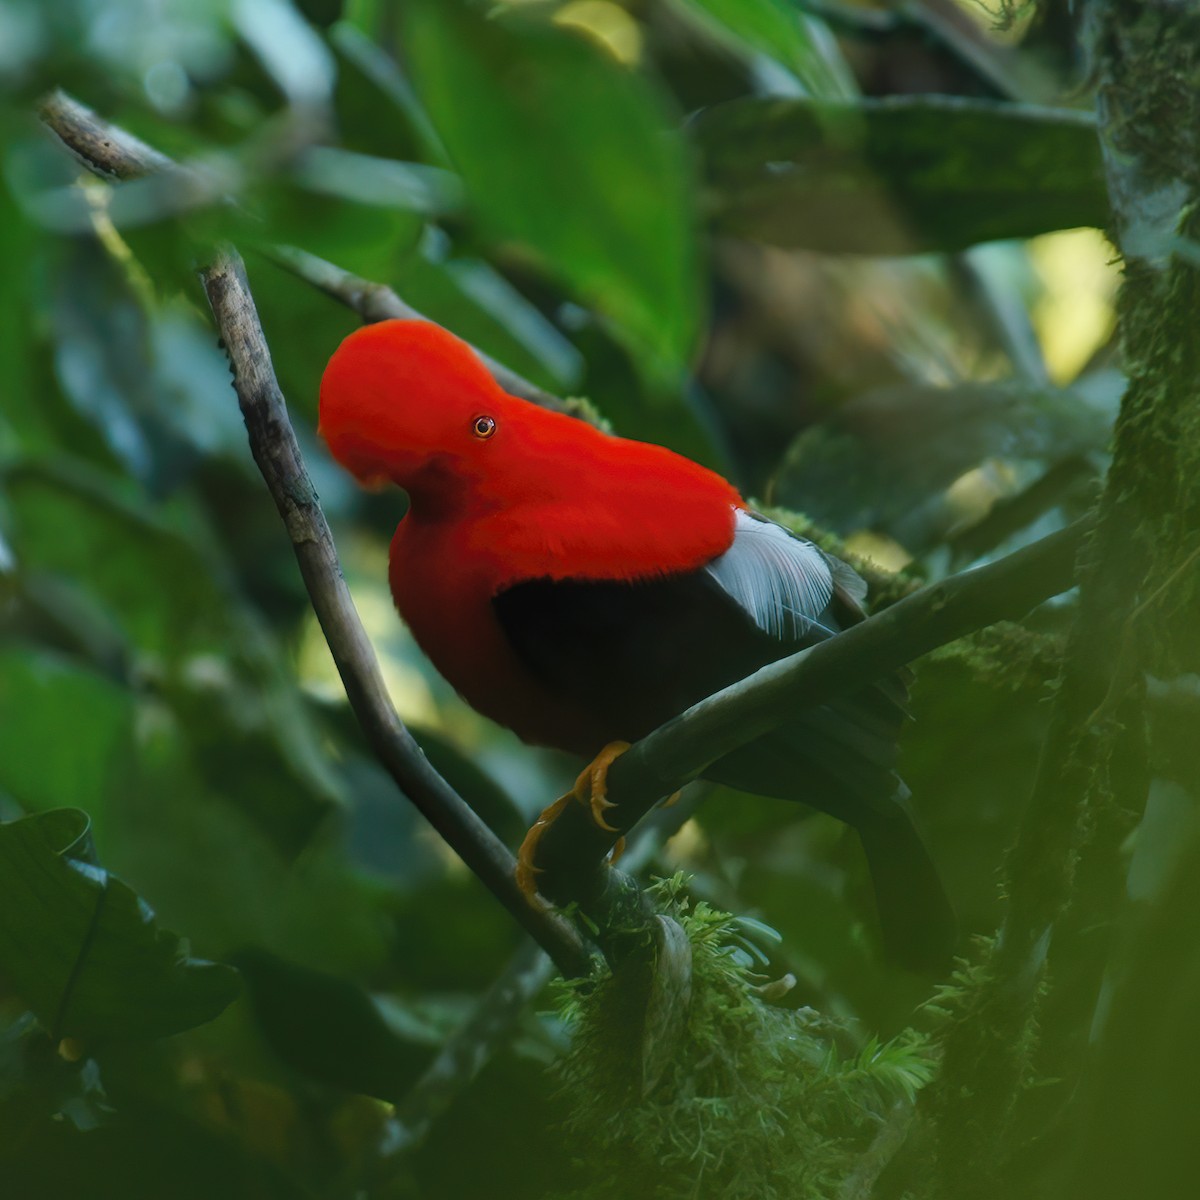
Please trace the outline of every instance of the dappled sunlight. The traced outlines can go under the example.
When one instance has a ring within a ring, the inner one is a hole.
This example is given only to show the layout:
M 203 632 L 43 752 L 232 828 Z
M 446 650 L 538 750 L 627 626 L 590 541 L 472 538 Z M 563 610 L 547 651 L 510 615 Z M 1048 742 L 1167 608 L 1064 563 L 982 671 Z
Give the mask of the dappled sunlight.
M 1043 289 L 1031 308 L 1031 313 L 1052 379 L 1059 384 L 1070 383 L 1111 336 L 1115 325 L 1114 301 L 1121 277 L 1121 265 L 1111 244 L 1098 229 L 1080 229 L 1047 234 L 1031 240 L 1027 249 Z

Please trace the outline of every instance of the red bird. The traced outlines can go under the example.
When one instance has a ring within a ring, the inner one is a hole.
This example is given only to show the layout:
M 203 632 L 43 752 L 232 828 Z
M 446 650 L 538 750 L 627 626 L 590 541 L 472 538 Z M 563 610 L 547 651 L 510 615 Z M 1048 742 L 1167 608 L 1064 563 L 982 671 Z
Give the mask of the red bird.
M 773 661 L 830 636 L 862 617 L 866 585 L 849 566 L 754 512 L 725 479 L 665 448 L 611 436 L 577 419 L 547 411 L 504 392 L 468 345 L 435 324 L 390 320 L 352 333 L 332 356 L 321 383 L 320 428 L 334 457 L 365 485 L 396 484 L 407 492 L 410 505 L 391 542 L 389 579 L 396 606 L 429 659 L 471 706 L 527 741 L 590 757 L 609 743 L 636 740 L 701 699 Z M 752 793 L 803 801 L 854 826 L 871 865 L 886 946 L 896 960 L 915 966 L 941 965 L 953 944 L 953 918 L 934 867 L 906 809 L 907 789 L 894 771 L 895 739 L 906 716 L 904 683 L 894 676 L 843 700 L 794 713 L 778 728 L 711 765 L 704 777 Z

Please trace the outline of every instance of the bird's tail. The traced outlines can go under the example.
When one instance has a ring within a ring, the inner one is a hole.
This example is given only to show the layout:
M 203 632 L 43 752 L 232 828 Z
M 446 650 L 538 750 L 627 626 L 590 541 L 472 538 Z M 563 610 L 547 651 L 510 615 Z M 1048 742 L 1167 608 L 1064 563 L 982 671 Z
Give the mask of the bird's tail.
M 895 771 L 895 736 L 899 712 L 881 705 L 867 706 L 855 698 L 805 713 L 708 767 L 705 777 L 743 790 L 807 802 L 857 829 L 868 861 L 876 895 L 885 956 L 897 965 L 920 971 L 938 971 L 949 965 L 956 941 L 956 918 L 932 859 L 919 832 L 908 805 L 909 791 Z
M 855 823 L 868 862 L 876 897 L 885 953 L 890 961 L 913 970 L 936 972 L 948 967 L 957 939 L 957 920 L 937 871 L 907 805 L 907 788 L 899 782 L 900 791 L 886 809 L 874 808 Z

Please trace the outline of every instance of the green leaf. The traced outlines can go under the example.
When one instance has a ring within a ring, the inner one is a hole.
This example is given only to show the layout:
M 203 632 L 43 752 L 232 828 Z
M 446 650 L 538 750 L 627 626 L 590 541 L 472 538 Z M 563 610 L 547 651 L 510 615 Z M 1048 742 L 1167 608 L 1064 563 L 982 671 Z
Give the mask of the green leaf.
M 402 1099 L 416 1074 L 427 1060 L 429 1044 L 435 1045 L 449 1030 L 433 1029 L 425 1040 L 402 1036 L 389 1025 L 379 1007 L 368 993 L 350 981 L 288 961 L 263 950 L 248 950 L 236 956 L 237 965 L 243 973 L 255 1015 L 265 1040 L 285 1063 L 312 1079 L 394 1102 Z
M 91 812 L 105 815 L 108 795 L 127 775 L 134 759 L 134 713 L 130 694 L 102 676 L 76 668 L 53 654 L 14 647 L 0 652 L 0 787 L 27 810 L 47 810 L 69 804 L 85 806 Z M 30 754 L 29 747 L 53 745 L 52 753 Z
M 238 32 L 291 103 L 298 106 L 317 106 L 328 102 L 335 82 L 336 68 L 332 53 L 290 0 L 233 0 L 231 18 Z
M 528 17 L 486 20 L 458 2 L 421 0 L 406 7 L 405 43 L 416 86 L 464 182 L 482 234 L 496 247 L 532 259 L 546 275 L 611 321 L 647 376 L 665 384 L 681 376 L 697 337 L 700 289 L 688 156 L 674 119 L 656 88 L 580 35 Z
M 673 0 L 675 8 L 717 41 L 740 53 L 763 54 L 787 67 L 810 95 L 820 99 L 847 99 L 856 95 L 853 75 L 837 48 L 837 43 L 821 21 L 802 13 L 790 0 Z
M 214 1019 L 238 995 L 238 974 L 227 966 L 190 958 L 185 944 L 173 934 L 157 928 L 150 908 L 126 885 L 80 857 L 90 838 L 87 815 L 76 809 L 60 809 L 0 825 L 0 970 L 53 1038 L 149 1038 L 169 1035 Z
M 6 473 L 4 483 L 13 518 L 15 548 L 25 571 L 53 573 L 84 583 L 89 594 L 113 617 L 131 645 L 142 652 L 174 663 L 194 654 L 223 654 L 230 645 L 229 592 L 211 555 L 202 552 L 172 521 L 186 529 L 187 518 L 180 509 L 148 508 L 134 490 L 114 488 L 107 479 L 74 463 L 18 465 Z
M 226 562 L 213 548 L 199 510 L 182 504 L 146 509 L 130 502 L 104 479 L 73 465 L 71 469 L 30 465 L 12 468 L 5 477 L 16 549 L 31 597 L 39 601 L 43 616 L 52 615 L 68 643 L 86 651 L 116 645 L 102 666 L 151 678 L 178 717 L 187 724 L 199 769 L 212 779 L 213 788 L 238 803 L 289 852 L 295 851 L 339 797 L 338 788 L 277 646 L 233 590 Z M 46 796 L 36 763 L 23 769 L 0 766 L 0 781 L 12 769 L 33 794 L 37 807 L 98 802 L 96 796 L 117 794 L 98 762 L 88 759 L 87 791 Z M 21 717 L 23 692 L 37 694 L 24 674 L 0 686 L 0 705 L 10 693 L 16 729 L 33 727 Z M 51 681 L 43 670 L 46 689 L 41 711 L 54 711 L 54 689 L 94 691 L 100 684 Z M 48 771 L 49 782 L 58 787 L 58 771 Z M 109 722 L 101 717 L 92 727 L 102 731 Z M 73 763 L 74 749 L 63 754 Z
M 442 215 L 454 212 L 460 205 L 460 186 L 457 177 L 450 172 L 422 164 L 399 161 L 325 146 L 308 148 L 294 165 L 293 176 L 301 186 L 313 192 L 346 199 L 360 204 L 399 208 L 427 215 Z
M 889 254 L 958 250 L 983 241 L 1031 236 L 1058 229 L 1107 223 L 1109 212 L 1099 145 L 1092 116 L 1080 112 L 939 96 L 905 96 L 847 104 L 815 103 L 807 100 L 743 99 L 708 110 L 693 126 L 705 159 L 716 225 L 719 230 L 783 246 L 838 252 Z
M 1005 463 L 1007 479 L 998 482 L 997 494 L 1011 494 L 1031 481 L 1015 467 L 1056 464 L 1071 458 L 1103 454 L 1117 409 L 1108 396 L 1092 397 L 1082 391 L 1004 382 L 964 382 L 951 387 L 916 384 L 881 387 L 852 398 L 823 422 L 803 431 L 786 453 L 775 482 L 777 502 L 844 536 L 866 527 L 884 530 L 914 551 L 971 514 L 959 504 L 946 505 L 946 490 L 968 471 L 989 463 Z

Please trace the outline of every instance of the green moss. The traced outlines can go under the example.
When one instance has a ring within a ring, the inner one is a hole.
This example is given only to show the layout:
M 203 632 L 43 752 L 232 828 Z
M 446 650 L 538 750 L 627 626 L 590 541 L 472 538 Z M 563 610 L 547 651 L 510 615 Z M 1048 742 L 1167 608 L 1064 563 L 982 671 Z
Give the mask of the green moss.
M 854 567 L 870 586 L 869 605 L 872 612 L 884 608 L 924 586 L 924 580 L 903 571 L 893 573 L 882 570 L 869 560 L 849 550 L 841 538 L 814 522 L 804 514 L 789 509 L 752 502 L 754 507 L 764 515 L 798 535 L 812 541 L 822 549 Z
M 563 399 L 564 410 L 567 414 L 583 420 L 607 433 L 613 433 L 612 424 L 590 398 L 582 396 L 569 396 Z
M 909 1104 L 934 1071 L 927 1041 L 911 1030 L 883 1045 L 873 1039 L 852 1054 L 840 1049 L 850 1041 L 847 1031 L 810 1010 L 788 1010 L 765 1002 L 738 918 L 688 900 L 679 876 L 654 888 L 656 903 L 683 928 L 691 948 L 691 999 L 685 1012 L 675 1013 L 679 1035 L 650 1088 L 643 1085 L 647 1057 L 656 1051 L 644 1034 L 651 962 L 606 977 L 562 984 L 561 1004 L 573 1030 L 572 1048 L 558 1067 L 567 1136 L 583 1162 L 613 1162 L 612 1178 L 593 1179 L 573 1200 L 638 1197 L 740 1200 L 822 1200 L 836 1195 L 898 1101 Z
M 968 671 L 975 683 L 1001 690 L 1015 692 L 1042 689 L 1059 672 L 1063 651 L 1063 640 L 1055 636 L 1030 630 L 1012 622 L 1001 622 L 938 648 L 926 656 L 925 662 L 959 665 Z

